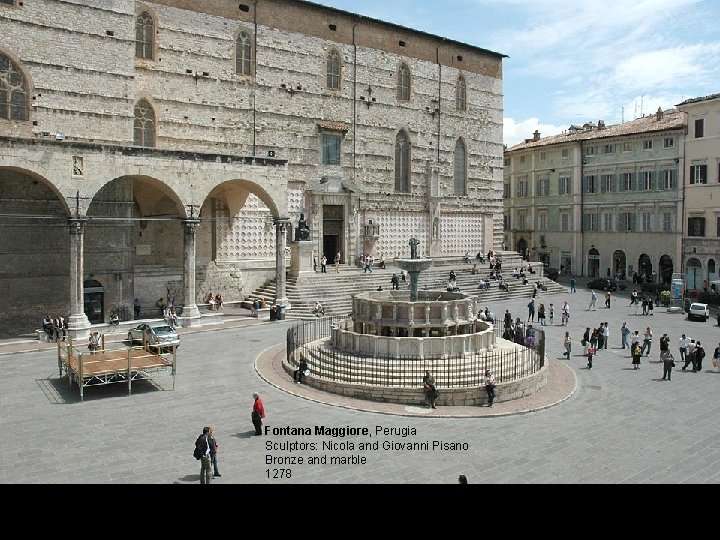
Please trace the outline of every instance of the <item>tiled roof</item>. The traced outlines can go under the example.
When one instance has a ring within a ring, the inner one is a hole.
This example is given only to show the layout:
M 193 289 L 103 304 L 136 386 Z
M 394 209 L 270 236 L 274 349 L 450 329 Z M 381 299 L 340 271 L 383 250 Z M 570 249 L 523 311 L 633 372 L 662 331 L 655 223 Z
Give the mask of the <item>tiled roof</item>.
M 645 117 L 619 124 L 599 128 L 595 125 L 592 129 L 576 128 L 581 131 L 571 131 L 561 134 L 517 144 L 507 150 L 514 151 L 587 140 L 604 139 L 614 137 L 656 132 L 680 128 L 686 125 L 685 113 L 676 109 L 672 109 L 663 112 L 661 120 L 657 120 L 657 114 L 652 114 Z
M 720 98 L 720 93 L 716 93 L 708 96 L 689 99 L 677 105 L 679 107 L 684 105 L 697 103 L 705 101 L 709 101 L 711 100 Z
M 350 126 L 350 125 L 344 122 L 321 121 L 317 121 L 318 125 L 321 129 L 337 131 L 348 131 Z

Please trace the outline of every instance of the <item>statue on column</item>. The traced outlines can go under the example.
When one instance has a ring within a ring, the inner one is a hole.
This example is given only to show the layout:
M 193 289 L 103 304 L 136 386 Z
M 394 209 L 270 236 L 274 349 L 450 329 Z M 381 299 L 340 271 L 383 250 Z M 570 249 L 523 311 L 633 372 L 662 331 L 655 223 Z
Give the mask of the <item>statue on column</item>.
M 409 244 L 411 249 L 411 253 L 410 258 L 413 259 L 417 259 L 419 258 L 417 252 L 417 247 L 420 242 L 415 238 L 414 237 L 410 239 Z
M 305 219 L 304 213 L 301 213 L 299 218 L 298 225 L 295 230 L 295 241 L 305 241 L 310 240 L 310 230 Z

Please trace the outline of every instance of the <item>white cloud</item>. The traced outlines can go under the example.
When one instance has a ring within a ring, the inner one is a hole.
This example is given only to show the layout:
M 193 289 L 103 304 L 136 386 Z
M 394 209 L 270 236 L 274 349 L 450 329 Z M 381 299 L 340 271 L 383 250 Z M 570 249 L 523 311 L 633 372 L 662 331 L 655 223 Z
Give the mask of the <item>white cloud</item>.
M 681 46 L 674 48 L 643 52 L 630 57 L 618 63 L 615 67 L 612 76 L 612 82 L 623 85 L 629 91 L 645 90 L 655 88 L 671 87 L 672 88 L 685 86 L 688 79 L 692 78 L 696 83 L 708 77 L 708 69 L 715 66 L 714 61 L 712 64 L 707 61 L 720 53 L 720 44 L 716 43 L 707 45 L 703 44 Z
M 509 148 L 528 139 L 532 138 L 535 131 L 538 130 L 543 137 L 560 134 L 570 126 L 556 126 L 548 124 L 543 124 L 536 118 L 530 118 L 520 121 L 514 119 L 505 117 L 503 123 L 503 141 Z

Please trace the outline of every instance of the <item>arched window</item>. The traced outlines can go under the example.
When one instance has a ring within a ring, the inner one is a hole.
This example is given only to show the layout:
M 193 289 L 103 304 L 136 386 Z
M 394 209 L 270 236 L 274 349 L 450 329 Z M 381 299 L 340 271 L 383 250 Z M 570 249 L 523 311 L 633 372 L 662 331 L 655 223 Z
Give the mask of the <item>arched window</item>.
M 339 90 L 341 86 L 341 61 L 340 56 L 336 49 L 332 49 L 328 55 L 327 60 L 327 88 L 333 90 Z
M 396 137 L 395 156 L 395 192 L 410 193 L 410 179 L 411 169 L 410 165 L 411 155 L 411 149 L 409 137 L 404 131 L 400 131 Z
M 142 99 L 135 105 L 134 116 L 134 144 L 138 146 L 147 147 L 151 148 L 155 146 L 155 142 L 156 120 L 154 111 L 148 100 Z
M 461 75 L 460 75 L 457 82 L 456 91 L 456 111 L 467 111 L 467 103 L 466 99 L 467 95 L 467 91 L 465 78 Z
M 242 31 L 238 36 L 236 42 L 236 74 L 241 75 L 252 75 L 252 43 L 249 35 Z
M 153 59 L 155 25 L 152 17 L 148 12 L 144 11 L 136 18 L 136 58 L 145 59 Z
M 467 195 L 467 178 L 466 155 L 466 150 L 465 145 L 462 139 L 458 139 L 456 143 L 454 157 L 454 194 L 457 196 L 463 196 Z
M 29 120 L 28 90 L 26 80 L 23 74 L 17 66 L 7 56 L 0 53 L 0 118 L 11 120 L 20 120 L 25 121 Z
M 409 101 L 410 99 L 411 82 L 410 81 L 410 70 L 408 66 L 403 63 L 400 67 L 398 71 L 398 79 L 397 96 L 398 100 L 403 101 Z

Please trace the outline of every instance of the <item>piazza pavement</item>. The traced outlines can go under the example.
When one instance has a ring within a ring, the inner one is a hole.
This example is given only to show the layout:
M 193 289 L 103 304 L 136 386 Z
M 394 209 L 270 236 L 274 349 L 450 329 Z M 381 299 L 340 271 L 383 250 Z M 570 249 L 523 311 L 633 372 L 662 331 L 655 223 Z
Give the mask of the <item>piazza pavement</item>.
M 524 484 L 714 484 L 720 482 L 720 372 L 711 366 L 712 353 L 720 341 L 720 328 L 713 319 L 705 323 L 687 321 L 684 315 L 656 308 L 653 316 L 636 315 L 629 303 L 629 290 L 616 293 L 608 310 L 599 292 L 597 311 L 588 311 L 590 292 L 579 279 L 577 293 L 540 293 L 535 303 L 555 304 L 555 324 L 546 326 L 549 384 L 537 395 L 505 403 L 500 393 L 494 407 L 440 407 L 436 410 L 339 398 L 293 382 L 281 368 L 287 330 L 295 321 L 259 321 L 243 314 L 219 325 L 182 329 L 175 386 L 171 376 L 135 383 L 130 396 L 124 383 L 86 388 L 82 403 L 77 388 L 58 376 L 56 345 L 25 339 L 0 339 L 0 426 L 6 435 L 0 443 L 0 483 L 9 484 L 198 484 L 200 464 L 191 456 L 193 444 L 204 425 L 212 426 L 220 447 L 218 484 L 454 484 L 459 474 L 466 475 L 469 483 Z M 629 350 L 620 348 L 620 327 L 623 322 L 641 333 L 650 325 L 654 335 L 652 350 L 638 371 L 632 369 Z M 609 348 L 600 352 L 589 371 L 579 343 L 584 329 L 609 321 L 611 332 Z M 681 371 L 676 342 L 682 333 L 703 343 L 707 353 L 701 372 Z M 667 332 L 677 364 L 671 382 L 663 381 L 658 338 Z M 259 393 L 265 405 L 267 435 L 255 436 L 250 419 L 254 391 Z M 527 320 L 527 298 L 489 306 L 499 318 L 507 309 L 515 316 Z M 562 340 L 566 329 L 572 334 L 573 353 L 569 361 L 562 358 Z M 560 326 L 560 307 L 566 299 L 572 308 L 569 327 Z

